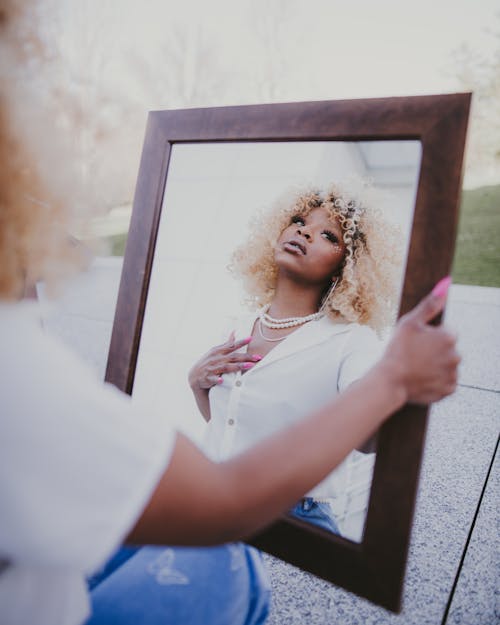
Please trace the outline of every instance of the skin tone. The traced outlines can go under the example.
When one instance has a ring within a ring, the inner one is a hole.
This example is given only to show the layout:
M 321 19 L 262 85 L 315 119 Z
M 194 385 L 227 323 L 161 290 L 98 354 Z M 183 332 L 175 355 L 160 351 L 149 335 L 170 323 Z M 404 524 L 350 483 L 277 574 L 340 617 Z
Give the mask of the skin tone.
M 364 376 L 322 409 L 295 425 L 273 436 L 244 453 L 220 464 L 212 463 L 183 434 L 178 436 L 171 461 L 140 518 L 128 537 L 129 542 L 144 544 L 169 544 L 206 545 L 244 538 L 261 529 L 282 513 L 334 469 L 350 451 L 375 432 L 386 419 L 407 402 L 429 404 L 455 391 L 459 358 L 455 350 L 455 338 L 442 327 L 430 326 L 429 322 L 444 308 L 445 292 L 441 290 L 426 297 L 418 306 L 399 321 L 392 339 L 380 361 Z
M 324 207 L 313 208 L 307 215 L 294 215 L 277 240 L 275 248 L 275 259 L 278 271 L 275 293 L 268 314 L 277 318 L 304 316 L 315 312 L 319 309 L 322 297 L 339 274 L 346 250 L 341 226 L 336 219 L 332 219 Z M 279 343 L 265 341 L 258 330 L 256 322 L 252 331 L 252 336 L 235 342 L 233 332 L 226 343 L 215 347 L 205 354 L 194 366 L 189 373 L 189 382 L 201 413 L 206 420 L 210 421 L 210 409 L 208 395 L 210 388 L 222 381 L 221 374 L 239 371 L 245 372 L 274 348 Z M 274 339 L 284 338 L 298 328 L 296 327 L 282 329 L 265 329 L 265 335 Z M 236 353 L 239 349 L 248 344 L 247 353 Z
M 278 270 L 275 293 L 268 313 L 277 319 L 296 316 L 305 316 L 318 311 L 323 296 L 339 274 L 346 250 L 341 226 L 336 219 L 331 219 L 326 209 L 319 207 L 311 210 L 307 215 L 297 215 L 292 217 L 290 225 L 283 230 L 276 244 L 275 251 L 275 260 Z M 252 339 L 247 353 L 265 355 L 275 347 L 278 343 L 265 341 L 254 325 Z M 265 335 L 274 339 L 285 337 L 297 329 L 297 326 L 286 329 L 265 329 Z

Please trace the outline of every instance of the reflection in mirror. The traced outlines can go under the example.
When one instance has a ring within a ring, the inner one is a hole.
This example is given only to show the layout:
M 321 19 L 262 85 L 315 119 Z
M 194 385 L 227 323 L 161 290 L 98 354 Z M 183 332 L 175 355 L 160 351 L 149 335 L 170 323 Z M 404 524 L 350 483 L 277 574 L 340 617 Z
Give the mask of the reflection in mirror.
M 222 460 L 309 413 L 363 374 L 379 354 L 388 331 L 384 324 L 390 299 L 390 275 L 394 275 L 395 296 L 391 312 L 395 315 L 403 277 L 422 151 L 419 141 L 326 142 L 306 142 L 175 144 L 172 150 L 135 375 L 133 397 L 163 418 L 175 414 L 175 425 L 200 444 L 213 459 Z M 294 517 L 358 542 L 362 539 L 375 455 L 374 441 L 368 441 L 290 511 Z M 403 254 L 394 255 L 393 234 Z M 248 309 L 249 292 L 254 306 L 253 311 Z M 311 321 L 303 318 L 320 310 Z M 293 322 L 275 322 L 293 316 Z M 224 345 L 207 355 L 208 349 Z M 251 343 L 241 341 L 252 335 Z M 358 266 L 353 268 L 352 253 Z

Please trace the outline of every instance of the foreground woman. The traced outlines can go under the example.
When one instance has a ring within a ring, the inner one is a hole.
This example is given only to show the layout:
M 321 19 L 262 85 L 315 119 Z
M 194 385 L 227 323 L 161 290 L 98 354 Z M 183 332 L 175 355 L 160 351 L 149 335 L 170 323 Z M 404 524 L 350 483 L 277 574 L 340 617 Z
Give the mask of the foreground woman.
M 458 359 L 454 339 L 444 328 L 427 325 L 443 308 L 449 280 L 442 283 L 400 322 L 382 358 L 365 376 L 306 418 L 243 453 L 221 463 L 213 463 L 186 438 L 131 404 L 128 397 L 101 382 L 59 342 L 47 336 L 39 325 L 36 308 L 20 301 L 26 286 L 38 279 L 53 283 L 73 262 L 75 250 L 68 244 L 66 227 L 77 197 L 83 198 L 88 185 L 64 184 L 74 158 L 56 148 L 64 130 L 40 96 L 41 80 L 29 91 L 30 80 L 39 69 L 36 63 L 23 65 L 30 50 L 38 49 L 31 37 L 20 51 L 16 22 L 24 12 L 18 3 L 2 3 L 1 57 L 8 71 L 1 73 L 2 100 L 0 114 L 0 500 L 0 620 L 2 624 L 77 625 L 89 616 L 89 598 L 84 577 L 97 570 L 119 544 L 214 545 L 247 537 L 273 521 L 337 466 L 353 448 L 363 443 L 393 413 L 406 402 L 431 403 L 454 391 Z M 257 570 L 248 551 L 226 547 L 209 550 L 166 549 L 163 557 L 137 578 L 119 573 L 127 570 L 127 561 L 95 587 L 103 610 L 94 617 L 102 623 L 147 623 L 150 616 L 164 623 L 262 623 L 266 615 L 266 589 L 254 581 Z M 150 575 L 162 592 L 155 595 L 154 613 L 148 596 L 139 596 L 143 575 Z M 32 29 L 32 16 L 28 13 L 26 22 Z

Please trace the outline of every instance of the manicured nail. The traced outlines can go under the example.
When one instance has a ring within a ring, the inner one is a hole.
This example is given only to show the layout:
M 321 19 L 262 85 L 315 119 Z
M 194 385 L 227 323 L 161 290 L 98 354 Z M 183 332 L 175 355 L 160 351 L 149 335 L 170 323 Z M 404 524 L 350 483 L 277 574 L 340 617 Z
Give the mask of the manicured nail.
M 254 354 L 256 355 L 251 356 L 251 359 L 255 362 L 257 362 L 261 360 L 262 358 L 262 356 L 258 354 Z
M 223 383 L 223 378 L 221 377 L 219 377 L 217 381 L 218 386 L 219 385 Z
M 451 284 L 452 280 L 451 276 L 447 276 L 442 279 L 437 283 L 431 293 L 436 297 L 445 297 L 449 288 Z
M 252 336 L 250 336 L 244 339 L 243 340 L 243 344 L 249 344 L 252 340 Z
M 242 369 L 247 370 L 253 367 L 254 365 L 254 363 L 245 363 L 242 365 Z

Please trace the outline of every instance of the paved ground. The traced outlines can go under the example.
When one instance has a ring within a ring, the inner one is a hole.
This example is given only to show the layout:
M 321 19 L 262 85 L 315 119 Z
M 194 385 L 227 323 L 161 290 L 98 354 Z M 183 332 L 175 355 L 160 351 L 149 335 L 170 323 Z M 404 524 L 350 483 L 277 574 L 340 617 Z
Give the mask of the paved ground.
M 432 408 L 407 571 L 403 609 L 401 615 L 394 615 L 346 592 L 271 557 L 267 557 L 272 575 L 274 602 L 269 625 L 384 624 L 417 625 L 446 623 L 452 625 L 492 625 L 500 622 L 500 535 L 497 508 L 500 491 L 499 458 L 492 464 L 500 422 L 500 339 L 500 289 L 456 285 L 451 288 L 446 322 L 459 332 L 459 347 L 463 357 L 458 393 Z M 121 267 L 119 259 L 98 259 L 90 271 L 76 280 L 58 303 L 45 313 L 46 327 L 63 338 L 103 376 L 104 372 Z

